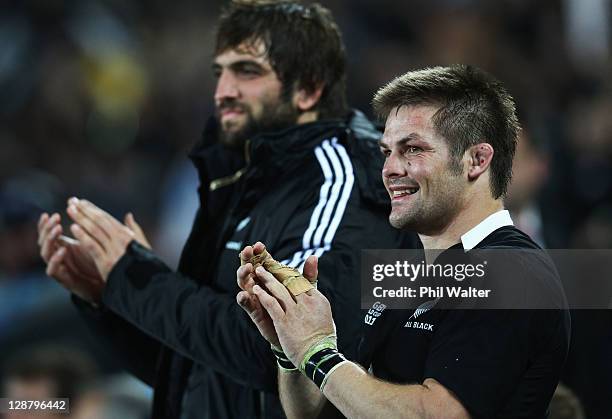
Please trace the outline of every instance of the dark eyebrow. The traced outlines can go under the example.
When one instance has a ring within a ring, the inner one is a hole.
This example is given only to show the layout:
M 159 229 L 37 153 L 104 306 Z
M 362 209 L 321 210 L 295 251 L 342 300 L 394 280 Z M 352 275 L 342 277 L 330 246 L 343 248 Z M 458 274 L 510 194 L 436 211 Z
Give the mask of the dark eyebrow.
M 423 140 L 424 140 L 419 134 L 415 133 L 411 133 L 396 142 L 397 146 L 401 147 L 412 141 Z M 384 137 L 382 137 L 379 141 L 379 142 L 380 147 L 387 148 L 388 150 L 389 146 L 385 141 L 384 143 Z
M 230 67 L 235 68 L 247 66 L 255 66 L 261 69 L 264 69 L 264 66 L 263 66 L 258 62 L 254 60 L 239 60 L 241 61 L 237 61 L 230 64 Z
M 267 70 L 263 65 L 258 62 L 254 60 L 243 59 L 238 61 L 233 62 L 226 66 L 232 69 L 238 69 L 242 67 L 249 66 L 253 66 L 263 71 Z M 223 66 L 217 62 L 212 63 L 212 70 L 218 70 L 223 68 Z

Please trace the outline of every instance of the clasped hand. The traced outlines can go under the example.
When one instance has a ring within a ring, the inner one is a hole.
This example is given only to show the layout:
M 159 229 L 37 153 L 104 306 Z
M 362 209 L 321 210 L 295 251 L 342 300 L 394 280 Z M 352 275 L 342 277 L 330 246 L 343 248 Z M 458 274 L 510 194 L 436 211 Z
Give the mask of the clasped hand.
M 99 303 L 109 272 L 125 252 L 130 241 L 134 239 L 150 249 L 150 245 L 142 230 L 129 212 L 126 216 L 124 225 L 89 201 L 72 198 L 68 201 L 67 213 L 73 222 L 70 229 L 75 239 L 63 235 L 60 215 L 56 213 L 50 216 L 46 213 L 41 214 L 38 225 L 40 253 L 47 265 L 46 273 L 55 279 L 66 288 L 80 297 L 93 303 Z
M 325 296 L 315 289 L 299 295 L 294 298 L 287 289 L 269 272 L 262 267 L 253 268 L 252 263 L 246 263 L 237 270 L 237 279 L 238 285 L 241 289 L 237 296 L 237 302 L 249 315 L 264 338 L 273 345 L 282 348 L 289 359 L 297 366 L 301 363 L 308 349 L 315 343 L 328 336 L 336 333 L 329 302 Z M 310 256 L 306 261 L 304 266 L 303 275 L 312 282 L 316 280 L 318 272 L 318 261 L 316 256 Z M 259 242 L 252 246 L 246 246 L 240 254 L 243 261 L 247 261 L 254 255 L 260 254 L 266 247 Z

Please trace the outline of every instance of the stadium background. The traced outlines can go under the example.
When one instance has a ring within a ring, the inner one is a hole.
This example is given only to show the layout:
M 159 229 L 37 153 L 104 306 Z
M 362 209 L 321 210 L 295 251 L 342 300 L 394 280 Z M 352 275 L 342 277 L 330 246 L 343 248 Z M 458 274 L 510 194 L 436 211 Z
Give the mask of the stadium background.
M 0 2 L 0 364 L 17 365 L 38 349 L 41 366 L 76 356 L 65 348 L 92 359 L 71 372 L 85 382 L 95 381 L 85 393 L 86 406 L 100 417 L 141 417 L 150 392 L 117 373 L 117 364 L 84 332 L 63 290 L 45 276 L 36 245 L 35 221 L 41 210 L 63 210 L 67 196 L 86 197 L 120 218 L 130 209 L 144 227 L 155 248 L 171 265 L 175 265 L 197 204 L 197 176 L 185 156 L 213 109 L 214 78 L 210 69 L 214 27 L 222 1 L 25 0 Z M 518 225 L 550 248 L 612 248 L 612 104 L 611 3 L 606 0 L 435 0 L 335 0 L 321 2 L 332 10 L 343 33 L 348 53 L 348 96 L 351 104 L 371 114 L 369 102 L 376 89 L 393 77 L 413 68 L 454 63 L 471 63 L 488 70 L 504 81 L 517 101 L 524 132 L 517 154 L 515 179 L 507 202 Z M 612 315 L 608 312 L 582 312 L 574 313 L 574 341 L 564 379 L 586 406 L 588 418 L 610 417 L 612 386 Z

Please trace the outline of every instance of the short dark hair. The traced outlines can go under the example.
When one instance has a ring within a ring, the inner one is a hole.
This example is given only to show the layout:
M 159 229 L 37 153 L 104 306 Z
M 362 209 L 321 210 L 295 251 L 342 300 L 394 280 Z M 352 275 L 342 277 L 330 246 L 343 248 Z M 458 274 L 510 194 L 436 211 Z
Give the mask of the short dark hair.
M 96 378 L 96 366 L 87 354 L 79 350 L 58 345 L 48 344 L 46 345 L 30 347 L 10 355 L 2 367 L 2 374 L 5 385 L 10 380 L 35 381 L 41 379 L 48 379 L 53 383 L 56 393 L 49 397 L 60 397 L 77 398 L 81 393 L 86 385 Z
M 377 91 L 373 100 L 373 108 L 378 117 L 384 120 L 392 109 L 412 105 L 431 105 L 440 107 L 432 118 L 435 129 L 449 142 L 452 168 L 460 170 L 459 161 L 469 147 L 484 141 L 490 143 L 494 150 L 494 154 L 491 164 L 491 193 L 495 199 L 505 196 L 512 175 L 512 162 L 514 157 L 519 127 L 514 101 L 501 82 L 489 74 L 473 66 L 465 65 L 453 65 L 448 67 L 436 67 L 410 72 L 396 78 Z
M 295 87 L 312 91 L 322 84 L 323 88 L 322 95 L 316 107 L 320 118 L 343 118 L 347 112 L 346 89 L 346 54 L 339 29 L 330 11 L 317 3 L 306 5 L 288 1 L 234 0 L 224 10 L 220 18 L 216 38 L 215 54 L 219 54 L 229 49 L 237 47 L 244 42 L 251 43 L 263 41 L 266 48 L 267 57 L 283 85 L 283 92 L 287 98 Z

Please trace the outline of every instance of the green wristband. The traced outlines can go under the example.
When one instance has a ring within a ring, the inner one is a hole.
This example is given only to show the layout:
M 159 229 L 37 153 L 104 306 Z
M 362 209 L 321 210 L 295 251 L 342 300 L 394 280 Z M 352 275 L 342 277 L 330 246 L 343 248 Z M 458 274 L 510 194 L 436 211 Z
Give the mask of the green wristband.
M 299 370 L 304 373 L 306 365 L 309 361 L 312 356 L 323 349 L 332 349 L 337 350 L 337 338 L 335 334 L 325 337 L 311 346 L 307 351 L 302 361 L 299 366 Z

